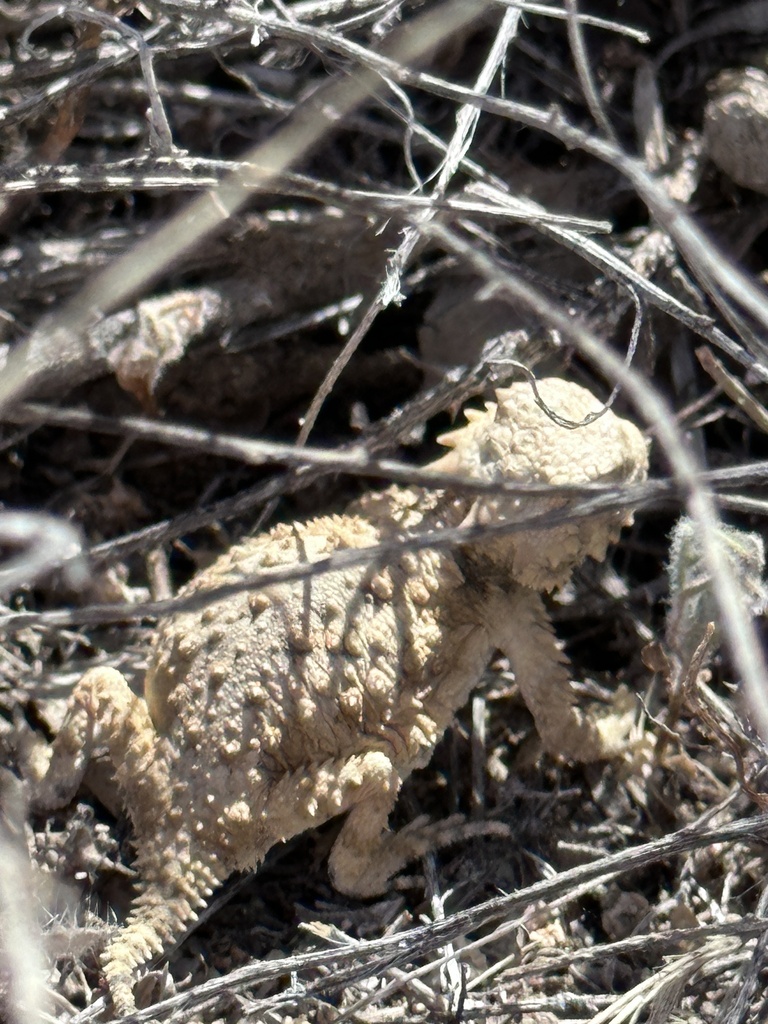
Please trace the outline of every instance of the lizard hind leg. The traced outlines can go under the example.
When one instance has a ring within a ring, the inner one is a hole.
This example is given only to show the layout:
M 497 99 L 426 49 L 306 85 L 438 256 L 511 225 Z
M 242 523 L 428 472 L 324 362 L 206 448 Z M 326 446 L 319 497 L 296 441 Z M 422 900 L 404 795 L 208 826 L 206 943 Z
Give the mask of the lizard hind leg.
M 228 873 L 221 871 L 212 855 L 193 859 L 188 850 L 178 850 L 170 837 L 167 844 L 159 843 L 151 858 L 139 856 L 136 863 L 141 880 L 141 890 L 134 902 L 125 924 L 108 945 L 101 957 L 101 963 L 116 1014 L 121 1015 L 135 1011 L 133 987 L 137 977 L 137 969 L 166 953 L 183 935 L 188 925 L 197 919 L 196 911 L 205 905 L 212 892 Z
M 94 749 L 105 744 L 114 766 L 145 764 L 153 758 L 156 735 L 144 701 L 133 693 L 124 677 L 114 669 L 99 667 L 86 672 L 74 688 L 64 722 L 50 749 L 50 757 L 45 767 L 32 770 L 30 781 L 32 785 L 31 802 L 34 809 L 49 810 L 64 806 L 76 795 Z

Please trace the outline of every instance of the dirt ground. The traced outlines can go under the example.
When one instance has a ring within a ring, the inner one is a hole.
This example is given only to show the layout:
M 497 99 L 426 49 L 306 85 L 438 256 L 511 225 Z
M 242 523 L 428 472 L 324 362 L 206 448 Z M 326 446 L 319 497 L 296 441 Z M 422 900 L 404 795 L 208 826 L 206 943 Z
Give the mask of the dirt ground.
M 0 1017 L 14 1024 L 107 1016 L 97 957 L 132 899 L 131 830 L 107 765 L 97 761 L 75 802 L 50 816 L 26 814 L 20 768 L 57 731 L 74 681 L 94 663 L 119 667 L 139 689 L 158 607 L 235 540 L 266 525 L 336 510 L 377 481 L 350 470 L 350 446 L 419 466 L 437 455 L 436 435 L 522 370 L 577 380 L 605 399 L 648 431 L 652 480 L 629 496 L 636 516 L 607 563 L 587 565 L 548 603 L 583 694 L 606 702 L 620 684 L 636 694 L 636 741 L 621 760 L 577 767 L 543 754 L 507 663 L 499 657 L 427 766 L 407 781 L 391 823 L 396 828 L 423 814 L 499 824 L 498 835 L 468 836 L 418 862 L 383 898 L 358 902 L 335 893 L 326 866 L 338 821 L 275 849 L 255 874 L 229 879 L 191 933 L 136 989 L 143 1020 L 297 1022 L 748 1023 L 768 1020 L 766 892 L 768 689 L 762 650 L 764 490 L 768 472 L 768 294 L 762 289 L 768 244 L 768 33 L 764 5 L 699 0 L 457 4 L 395 0 L 96 0 L 91 4 L 0 3 L 0 555 L 0 583 Z M 294 445 L 291 459 L 254 455 L 250 438 Z M 304 447 L 339 453 L 319 466 L 301 458 Z

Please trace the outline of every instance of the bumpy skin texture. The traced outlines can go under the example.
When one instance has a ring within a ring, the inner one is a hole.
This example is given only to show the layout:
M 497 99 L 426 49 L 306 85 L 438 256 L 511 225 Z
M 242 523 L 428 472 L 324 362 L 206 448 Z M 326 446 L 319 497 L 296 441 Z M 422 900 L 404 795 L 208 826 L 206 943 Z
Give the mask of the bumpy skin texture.
M 556 642 L 539 593 L 564 583 L 584 557 L 600 558 L 632 516 L 613 512 L 551 529 L 528 529 L 447 551 L 406 552 L 392 562 L 321 574 L 305 582 L 278 584 L 172 617 L 157 632 L 142 699 L 134 695 L 118 672 L 93 669 L 78 683 L 46 775 L 37 785 L 37 807 L 59 806 L 73 797 L 94 746 L 107 744 L 134 828 L 140 891 L 125 926 L 106 949 L 102 963 L 117 1012 L 132 1010 L 135 969 L 168 947 L 212 892 L 233 870 L 257 867 L 272 846 L 347 811 L 347 817 L 330 856 L 330 873 L 338 890 L 358 896 L 377 895 L 404 864 L 440 839 L 438 826 L 417 825 L 395 834 L 385 828 L 402 780 L 429 760 L 434 747 L 498 649 L 508 657 L 547 749 L 582 762 L 616 753 L 627 726 L 614 717 L 590 718 L 574 705 L 567 663 Z M 647 448 L 636 427 L 608 412 L 589 425 L 572 429 L 555 424 L 536 403 L 529 384 L 514 384 L 481 412 L 467 412 L 469 424 L 442 439 L 452 449 L 432 467 L 481 479 L 561 484 L 642 480 L 647 472 Z M 313 561 L 341 549 L 362 548 L 414 531 L 517 519 L 564 504 L 563 498 L 476 497 L 415 488 L 394 487 L 364 496 L 343 514 L 275 528 L 232 549 L 188 585 L 188 594 L 274 567 Z M 563 418 L 579 421 L 600 408 L 595 398 L 575 384 L 551 378 L 538 384 L 542 400 Z

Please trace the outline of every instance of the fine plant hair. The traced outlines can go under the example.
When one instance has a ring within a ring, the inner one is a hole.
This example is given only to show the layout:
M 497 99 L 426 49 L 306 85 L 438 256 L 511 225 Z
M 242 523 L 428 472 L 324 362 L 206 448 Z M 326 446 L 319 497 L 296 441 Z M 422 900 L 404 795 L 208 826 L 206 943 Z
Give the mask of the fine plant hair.
M 669 608 L 666 627 L 666 644 L 682 665 L 687 665 L 703 639 L 708 625 L 717 623 L 719 619 L 714 582 L 704 559 L 701 541 L 695 521 L 684 515 L 676 523 L 671 534 L 668 571 L 669 587 Z M 740 591 L 740 606 L 743 616 L 751 618 L 764 612 L 767 597 L 765 581 L 765 546 L 762 536 L 757 533 L 721 524 L 718 529 L 718 537 Z M 716 627 L 711 641 L 717 645 L 721 637 Z

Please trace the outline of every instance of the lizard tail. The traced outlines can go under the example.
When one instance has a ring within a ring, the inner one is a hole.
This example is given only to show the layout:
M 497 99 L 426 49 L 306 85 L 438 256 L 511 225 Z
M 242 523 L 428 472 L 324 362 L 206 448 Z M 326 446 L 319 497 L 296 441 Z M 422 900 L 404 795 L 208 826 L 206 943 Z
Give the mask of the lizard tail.
M 197 919 L 196 910 L 205 904 L 215 888 L 230 872 L 218 870 L 215 860 L 191 860 L 170 846 L 163 850 L 163 865 L 141 863 L 141 857 L 136 865 L 143 880 L 140 894 L 135 900 L 125 925 L 108 945 L 100 960 L 116 1013 L 121 1015 L 135 1011 L 133 989 L 137 969 L 168 950 L 183 934 L 188 925 Z

